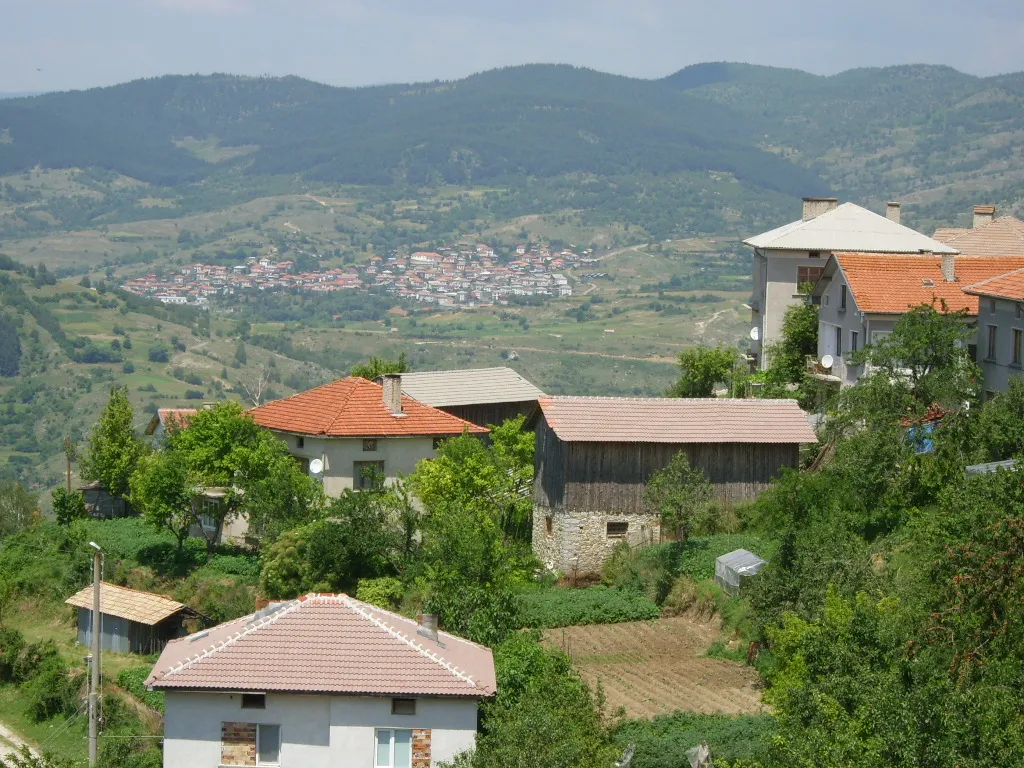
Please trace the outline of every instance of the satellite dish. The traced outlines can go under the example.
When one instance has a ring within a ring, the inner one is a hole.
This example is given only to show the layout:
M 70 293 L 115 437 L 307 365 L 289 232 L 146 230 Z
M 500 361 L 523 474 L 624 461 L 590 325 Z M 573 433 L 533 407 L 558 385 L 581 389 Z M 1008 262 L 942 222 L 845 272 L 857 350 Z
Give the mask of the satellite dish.
M 323 470 L 323 463 L 321 459 L 312 459 L 309 464 L 309 470 L 312 474 L 317 475 L 321 474 Z
M 759 327 L 752 327 L 749 333 L 749 337 L 756 342 L 759 338 Z
M 830 355 L 826 354 L 821 359 L 821 364 L 823 368 L 829 369 L 833 366 L 834 362 L 834 358 Z

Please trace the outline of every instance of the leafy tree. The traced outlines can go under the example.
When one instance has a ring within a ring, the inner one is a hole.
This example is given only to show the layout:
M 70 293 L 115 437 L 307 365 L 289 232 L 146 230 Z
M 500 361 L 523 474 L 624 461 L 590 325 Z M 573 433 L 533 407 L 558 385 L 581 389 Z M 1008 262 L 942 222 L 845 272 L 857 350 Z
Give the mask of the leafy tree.
M 130 480 L 130 496 L 133 506 L 141 512 L 144 519 L 155 527 L 169 530 L 176 537 L 178 553 L 181 553 L 191 526 L 197 522 L 200 504 L 197 478 L 190 471 L 185 456 L 179 452 L 171 450 L 162 450 L 143 456 Z
M 364 378 L 371 381 L 385 374 L 399 374 L 411 371 L 404 352 L 399 355 L 398 360 L 394 361 L 376 357 L 372 357 L 368 363 L 356 365 L 350 370 L 350 375 Z
M 61 758 L 50 753 L 39 755 L 35 754 L 27 745 L 23 745 L 10 751 L 5 755 L 0 757 L 0 768 L 73 768 L 74 764 L 70 759 Z
M 171 352 L 169 345 L 165 342 L 161 341 L 157 341 L 149 347 L 147 355 L 150 362 L 165 363 L 169 361 Z
M 0 377 L 10 377 L 17 376 L 19 372 L 22 349 L 16 326 L 7 315 L 0 315 Z
M 680 378 L 667 394 L 671 397 L 692 398 L 705 398 L 714 396 L 714 387 L 720 383 L 730 383 L 739 354 L 734 348 L 719 346 L 714 348 L 704 347 L 696 347 L 683 351 L 679 356 Z
M 980 462 L 1005 460 L 1024 453 L 1024 376 L 1011 376 L 1007 390 L 999 393 L 981 407 L 977 422 L 977 426 L 972 435 L 974 443 L 972 452 L 974 459 Z
M 241 365 L 245 365 L 247 362 L 247 352 L 244 340 L 240 339 L 236 347 L 234 358 L 235 362 Z
M 798 303 L 787 308 L 783 317 L 780 340 L 764 351 L 768 361 L 767 379 L 772 382 L 783 383 L 802 383 L 805 377 L 805 361 L 807 356 L 815 356 L 817 352 L 819 307 L 808 303 Z
M 31 525 L 37 512 L 37 497 L 30 493 L 19 483 L 11 481 L 2 481 L 0 485 L 0 537 L 6 537 L 18 532 Z
M 111 388 L 109 400 L 98 422 L 93 429 L 87 441 L 85 451 L 80 460 L 80 470 L 83 478 L 90 481 L 98 481 L 114 496 L 127 496 L 129 492 L 129 481 L 145 451 L 145 447 L 134 431 L 132 406 L 129 400 L 127 387 Z
M 679 541 L 684 543 L 691 534 L 708 528 L 713 525 L 716 510 L 713 504 L 713 487 L 704 472 L 699 468 L 691 465 L 685 452 L 681 451 L 674 455 L 667 466 L 651 475 L 644 491 L 644 503 L 660 514 L 662 525 L 675 531 Z
M 78 491 L 69 491 L 63 487 L 57 487 L 51 494 L 53 509 L 58 523 L 62 525 L 68 525 L 75 520 L 85 518 L 87 514 L 86 506 L 83 494 Z

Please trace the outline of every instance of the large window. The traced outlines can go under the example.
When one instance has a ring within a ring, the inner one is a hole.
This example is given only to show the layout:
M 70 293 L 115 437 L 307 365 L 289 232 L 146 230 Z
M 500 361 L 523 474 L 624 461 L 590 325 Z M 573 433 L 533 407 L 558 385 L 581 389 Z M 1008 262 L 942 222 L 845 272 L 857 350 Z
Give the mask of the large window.
M 1015 328 L 1012 332 L 1013 336 L 1012 364 L 1017 365 L 1021 365 L 1022 361 L 1022 345 L 1024 345 L 1024 330 Z
M 280 764 L 280 725 L 257 724 L 257 766 L 275 766 Z
M 411 768 L 412 756 L 412 729 L 378 729 L 377 734 L 375 767 L 380 768 Z
M 996 360 L 997 352 L 997 337 L 998 327 L 994 325 L 989 325 L 987 328 L 987 348 L 986 359 L 992 361 Z
M 384 480 L 384 461 L 358 461 L 354 462 L 353 477 L 353 484 L 355 488 L 365 490 L 383 486 Z
M 812 266 L 797 266 L 797 286 L 798 292 L 804 293 L 809 292 L 809 288 L 813 288 L 814 284 L 818 282 L 823 272 L 824 267 Z

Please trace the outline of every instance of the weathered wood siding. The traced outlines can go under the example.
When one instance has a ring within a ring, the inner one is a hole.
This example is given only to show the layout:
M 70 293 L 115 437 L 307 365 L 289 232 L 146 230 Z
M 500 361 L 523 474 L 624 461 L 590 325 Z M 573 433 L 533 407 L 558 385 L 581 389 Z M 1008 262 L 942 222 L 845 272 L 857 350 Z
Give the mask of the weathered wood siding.
M 535 438 L 535 461 L 534 504 L 545 507 L 557 507 L 562 505 L 565 495 L 567 444 L 560 441 L 543 417 L 537 420 Z
M 479 426 L 498 425 L 509 419 L 522 415 L 530 415 L 537 407 L 537 401 L 480 404 L 457 406 L 439 406 L 439 409 L 457 417 L 468 421 Z

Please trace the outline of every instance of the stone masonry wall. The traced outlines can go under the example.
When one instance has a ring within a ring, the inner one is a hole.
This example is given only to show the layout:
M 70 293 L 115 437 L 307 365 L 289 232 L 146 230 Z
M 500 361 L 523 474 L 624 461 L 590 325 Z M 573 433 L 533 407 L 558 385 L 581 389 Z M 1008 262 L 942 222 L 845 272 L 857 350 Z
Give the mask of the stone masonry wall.
M 414 729 L 412 736 L 412 768 L 431 768 L 432 764 L 431 759 L 431 729 Z
M 661 537 L 659 516 L 655 514 L 624 514 L 602 511 L 574 511 L 535 505 L 533 519 L 533 548 L 536 555 L 547 566 L 568 576 L 599 572 L 616 545 L 625 540 L 632 546 L 659 542 Z M 608 538 L 607 527 L 608 522 L 629 524 L 626 536 Z
M 254 723 L 222 722 L 221 755 L 221 764 L 235 766 L 255 766 L 257 761 L 257 729 Z

